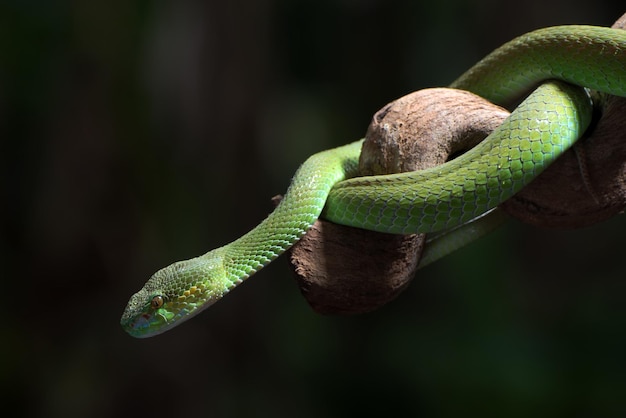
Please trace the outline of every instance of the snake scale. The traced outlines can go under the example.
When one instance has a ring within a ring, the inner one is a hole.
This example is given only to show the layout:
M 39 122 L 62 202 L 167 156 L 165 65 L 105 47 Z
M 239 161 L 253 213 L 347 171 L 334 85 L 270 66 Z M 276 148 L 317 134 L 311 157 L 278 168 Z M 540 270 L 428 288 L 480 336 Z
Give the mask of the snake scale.
M 281 254 L 303 236 L 318 217 L 349 226 L 399 234 L 440 231 L 460 225 L 475 218 L 509 198 L 532 180 L 563 152 L 582 136 L 591 121 L 593 105 L 587 89 L 626 98 L 626 31 L 592 26 L 556 26 L 535 31 L 521 36 L 498 48 L 449 86 L 470 91 L 496 103 L 502 103 L 537 87 L 515 110 L 504 124 L 473 149 L 451 161 L 428 170 L 383 176 L 358 177 L 357 168 L 362 140 L 308 157 L 297 171 L 284 198 L 276 209 L 254 229 L 231 243 L 195 258 L 177 262 L 156 272 L 129 301 L 121 320 L 122 327 L 133 337 L 147 337 L 161 333 L 196 315 Z

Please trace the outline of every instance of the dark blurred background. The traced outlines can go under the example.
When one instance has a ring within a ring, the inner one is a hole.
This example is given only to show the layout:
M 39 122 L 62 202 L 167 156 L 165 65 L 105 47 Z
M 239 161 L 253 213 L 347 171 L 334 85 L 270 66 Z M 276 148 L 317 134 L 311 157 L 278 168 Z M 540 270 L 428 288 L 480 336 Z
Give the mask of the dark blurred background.
M 620 258 L 625 243 L 626 221 L 620 218 L 580 231 L 548 231 L 512 223 L 474 245 L 420 272 L 408 290 L 392 303 L 374 313 L 349 318 L 318 316 L 306 305 L 282 257 L 202 315 L 172 331 L 152 339 L 136 340 L 125 334 L 118 323 L 127 300 L 157 269 L 229 242 L 254 226 L 271 210 L 270 197 L 284 191 L 295 168 L 311 153 L 360 138 L 374 112 L 395 98 L 421 88 L 446 85 L 493 48 L 521 33 L 544 26 L 572 23 L 609 25 L 625 11 L 613 0 L 573 1 L 394 1 L 384 0 L 74 1 L 1 0 L 0 5 L 1 275 L 2 279 L 0 365 L 2 410 L 19 417 L 211 416 L 216 417 L 489 416 L 625 416 L 626 407 L 626 284 Z

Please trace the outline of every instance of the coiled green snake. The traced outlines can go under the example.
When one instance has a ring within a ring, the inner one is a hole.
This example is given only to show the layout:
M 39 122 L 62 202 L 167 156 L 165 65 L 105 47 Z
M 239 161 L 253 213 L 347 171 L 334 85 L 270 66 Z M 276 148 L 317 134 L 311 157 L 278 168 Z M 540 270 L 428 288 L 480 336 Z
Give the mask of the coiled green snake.
M 496 103 L 517 97 L 535 86 L 540 86 L 525 99 L 501 126 L 476 147 L 457 158 L 438 167 L 416 172 L 370 177 L 356 177 L 362 140 L 308 157 L 297 171 L 285 196 L 276 209 L 254 229 L 235 241 L 198 257 L 175 263 L 156 272 L 129 301 L 121 320 L 122 327 L 133 337 L 147 337 L 161 333 L 196 315 L 281 254 L 303 236 L 318 217 L 349 226 L 397 234 L 434 232 L 461 225 L 495 207 L 524 187 L 582 135 L 591 121 L 593 104 L 586 89 L 626 97 L 626 31 L 592 26 L 558 26 L 535 31 L 519 37 L 497 49 L 452 83 L 449 87 L 468 90 Z

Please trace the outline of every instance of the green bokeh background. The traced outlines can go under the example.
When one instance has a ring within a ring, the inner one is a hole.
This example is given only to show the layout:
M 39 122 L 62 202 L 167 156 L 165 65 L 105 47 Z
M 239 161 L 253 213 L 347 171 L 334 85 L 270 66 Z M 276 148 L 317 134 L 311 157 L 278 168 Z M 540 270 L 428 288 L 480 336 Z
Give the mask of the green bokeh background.
M 419 88 L 446 85 L 490 50 L 525 31 L 557 24 L 584 23 L 608 26 L 624 12 L 614 0 L 505 2 L 493 0 L 385 1 L 381 0 L 77 1 L 0 0 L 0 187 L 2 191 L 0 253 L 2 287 L 0 365 L 2 409 L 17 417 L 211 416 L 216 417 L 496 416 L 605 417 L 626 415 L 626 284 L 621 257 L 626 223 L 623 217 L 580 231 L 546 231 L 512 223 L 478 243 L 424 270 L 398 299 L 375 313 L 353 317 L 324 317 L 311 312 L 281 258 L 202 315 L 157 339 L 135 340 L 121 330 L 118 320 L 128 298 L 156 269 L 223 244 L 249 230 L 272 209 L 268 198 L 284 191 L 294 170 L 310 153 L 361 138 L 373 113 L 389 101 Z

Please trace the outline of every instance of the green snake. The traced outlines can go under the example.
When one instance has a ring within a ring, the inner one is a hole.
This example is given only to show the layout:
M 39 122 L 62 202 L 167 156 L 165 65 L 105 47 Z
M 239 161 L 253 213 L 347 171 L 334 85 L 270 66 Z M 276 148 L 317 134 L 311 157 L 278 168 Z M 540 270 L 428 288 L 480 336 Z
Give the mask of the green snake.
M 626 97 L 626 31 L 592 26 L 559 26 L 538 30 L 519 37 L 497 49 L 452 83 L 450 87 L 468 90 L 496 103 L 519 97 L 525 92 L 539 85 L 516 109 L 502 125 L 477 146 L 459 157 L 440 166 L 421 171 L 381 176 L 358 177 L 357 169 L 362 140 L 308 157 L 297 171 L 283 199 L 276 209 L 254 229 L 231 243 L 195 258 L 175 263 L 156 272 L 129 301 L 121 320 L 122 327 L 133 337 L 148 337 L 166 331 L 201 312 L 277 257 L 301 238 L 319 217 L 344 225 L 397 234 L 435 232 L 462 225 L 495 207 L 524 187 L 579 138 L 583 135 L 591 121 L 593 104 L 586 89 Z

